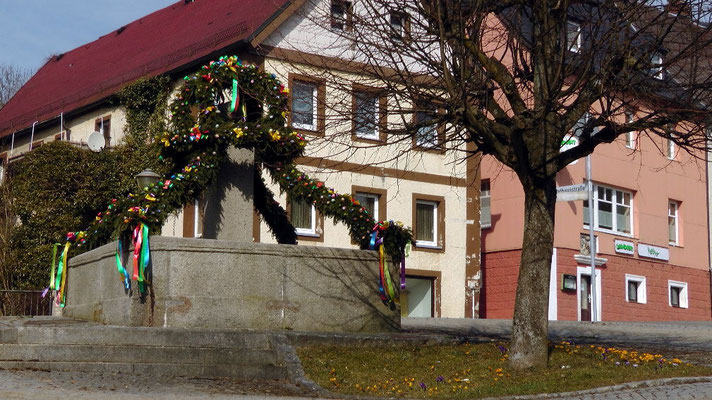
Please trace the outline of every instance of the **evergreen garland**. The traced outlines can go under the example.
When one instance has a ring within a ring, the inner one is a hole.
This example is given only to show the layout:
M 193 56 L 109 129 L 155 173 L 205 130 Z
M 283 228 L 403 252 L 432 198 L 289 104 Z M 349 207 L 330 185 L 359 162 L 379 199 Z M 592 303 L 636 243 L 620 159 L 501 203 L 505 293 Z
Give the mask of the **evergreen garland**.
M 182 86 L 169 107 L 170 117 L 165 130 L 157 136 L 154 148 L 163 167 L 167 172 L 161 180 L 125 197 L 113 199 L 104 211 L 98 214 L 85 231 L 68 233 L 67 239 L 78 246 L 95 247 L 110 230 L 118 238 L 143 223 L 157 233 L 168 216 L 192 201 L 216 179 L 219 165 L 227 159 L 227 146 L 254 149 L 256 162 L 269 172 L 274 182 L 293 199 L 311 203 L 323 214 L 347 225 L 351 236 L 363 248 L 369 248 L 373 230 L 384 238 L 387 252 L 393 260 L 400 260 L 406 245 L 412 242 L 412 232 L 398 224 L 378 223 L 351 195 L 338 194 L 322 182 L 308 177 L 295 166 L 294 160 L 303 154 L 307 140 L 287 126 L 288 91 L 273 75 L 267 74 L 252 65 L 244 65 L 235 57 L 223 57 L 204 66 L 197 72 L 185 78 Z M 266 188 L 260 174 L 256 172 L 256 206 L 280 242 L 294 242 L 294 231 L 283 209 L 274 199 L 274 195 Z M 129 111 L 157 107 L 158 103 L 147 103 L 144 99 L 135 104 L 127 104 L 126 98 L 141 99 L 142 86 L 134 86 L 132 93 L 121 93 Z

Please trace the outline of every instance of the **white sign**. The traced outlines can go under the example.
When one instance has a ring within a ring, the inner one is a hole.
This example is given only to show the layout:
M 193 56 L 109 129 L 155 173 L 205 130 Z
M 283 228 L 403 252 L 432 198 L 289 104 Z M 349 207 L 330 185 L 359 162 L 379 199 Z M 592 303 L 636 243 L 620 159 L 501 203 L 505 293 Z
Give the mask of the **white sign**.
M 570 185 L 559 187 L 557 187 L 557 201 L 566 201 L 587 200 L 588 198 L 587 186 L 586 182 L 581 184 Z
M 579 145 L 579 138 L 575 136 L 567 136 L 562 140 L 560 148 L 560 152 L 564 152 Z M 578 159 L 572 162 L 567 165 L 572 165 L 577 163 Z
M 665 261 L 669 261 L 669 250 L 666 248 L 649 245 L 643 244 L 638 244 L 638 256 L 643 257 L 652 258 Z
M 635 254 L 635 244 L 632 242 L 621 240 L 617 240 L 617 238 L 614 242 L 615 252 L 624 254 L 633 255 Z

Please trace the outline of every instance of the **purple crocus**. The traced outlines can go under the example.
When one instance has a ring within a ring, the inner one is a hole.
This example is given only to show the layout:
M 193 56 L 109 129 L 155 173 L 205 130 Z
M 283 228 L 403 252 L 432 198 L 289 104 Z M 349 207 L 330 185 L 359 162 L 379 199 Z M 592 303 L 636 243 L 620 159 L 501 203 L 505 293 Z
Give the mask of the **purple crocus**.
M 444 381 L 444 377 L 443 376 L 439 376 L 436 378 L 436 382 L 442 382 Z
M 424 382 L 420 382 L 419 385 L 423 390 L 426 390 L 427 386 Z

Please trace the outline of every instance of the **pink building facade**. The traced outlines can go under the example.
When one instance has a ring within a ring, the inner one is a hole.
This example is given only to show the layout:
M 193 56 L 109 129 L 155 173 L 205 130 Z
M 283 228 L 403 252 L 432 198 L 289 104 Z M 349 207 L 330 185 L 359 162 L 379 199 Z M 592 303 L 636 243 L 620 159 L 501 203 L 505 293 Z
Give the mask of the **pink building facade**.
M 657 321 L 712 320 L 711 304 L 706 162 L 681 150 L 660 138 L 634 134 L 598 147 L 592 157 L 592 180 L 594 184 L 594 227 L 598 250 L 595 259 L 597 267 L 596 279 L 591 279 L 587 201 L 558 201 L 556 209 L 555 238 L 549 294 L 549 320 L 592 320 L 591 287 L 595 283 L 597 294 L 597 321 Z M 524 195 L 516 175 L 490 157 L 485 157 L 481 165 L 483 199 L 481 316 L 485 318 L 512 318 L 522 244 Z M 580 159 L 560 172 L 557 177 L 557 187 L 585 183 L 585 159 Z

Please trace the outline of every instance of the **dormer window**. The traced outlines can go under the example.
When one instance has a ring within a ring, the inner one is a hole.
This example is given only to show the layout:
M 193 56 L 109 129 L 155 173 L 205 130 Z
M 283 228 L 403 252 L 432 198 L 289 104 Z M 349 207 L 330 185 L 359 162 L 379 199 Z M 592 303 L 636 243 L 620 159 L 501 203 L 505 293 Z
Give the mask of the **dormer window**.
M 351 2 L 342 0 L 332 0 L 330 12 L 330 25 L 333 30 L 343 31 L 351 29 L 352 19 L 352 6 Z
M 650 62 L 651 66 L 650 72 L 653 77 L 662 81 L 664 72 L 663 67 L 663 58 L 662 54 L 658 52 L 654 52 L 651 56 Z
M 409 34 L 410 26 L 408 18 L 408 15 L 402 12 L 391 12 L 389 16 L 389 22 L 391 30 L 391 36 L 394 40 L 398 41 L 402 41 L 406 39 Z
M 566 43 L 566 47 L 568 51 L 576 53 L 580 52 L 582 43 L 581 26 L 579 23 L 571 21 L 567 21 Z

